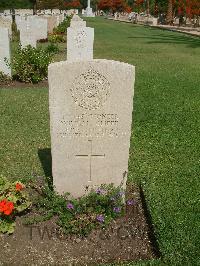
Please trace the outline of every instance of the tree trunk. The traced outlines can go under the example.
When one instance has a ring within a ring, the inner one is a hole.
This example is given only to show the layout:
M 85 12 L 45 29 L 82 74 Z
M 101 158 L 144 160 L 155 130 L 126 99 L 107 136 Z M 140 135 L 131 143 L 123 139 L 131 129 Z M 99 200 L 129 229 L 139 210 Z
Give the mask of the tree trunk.
M 151 0 L 146 0 L 146 12 L 149 17 L 150 11 L 150 2 L 149 1 Z
M 37 13 L 37 7 L 36 2 L 33 6 L 33 15 L 36 15 Z
M 168 0 L 168 7 L 166 19 L 167 24 L 173 25 L 173 0 Z

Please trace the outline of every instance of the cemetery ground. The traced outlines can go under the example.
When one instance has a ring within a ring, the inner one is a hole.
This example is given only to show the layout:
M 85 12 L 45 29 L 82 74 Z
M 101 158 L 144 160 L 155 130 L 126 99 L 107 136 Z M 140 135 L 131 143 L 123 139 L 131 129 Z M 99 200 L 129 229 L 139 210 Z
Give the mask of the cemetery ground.
M 200 80 L 200 39 L 179 33 L 165 31 L 148 27 L 127 24 L 105 20 L 101 18 L 88 19 L 89 25 L 95 28 L 95 35 L 94 58 L 100 58 L 111 59 L 129 63 L 136 66 L 136 78 L 134 102 L 133 121 L 129 165 L 129 182 L 133 182 L 142 187 L 159 249 L 160 258 L 136 263 L 130 263 L 126 265 L 200 265 L 199 254 L 200 250 L 199 241 L 199 187 L 200 121 L 199 117 L 200 105 L 200 92 L 199 88 Z M 50 153 L 50 142 L 48 104 L 48 90 L 46 84 L 31 86 L 24 84 L 20 87 L 5 86 L 0 89 L 1 113 L 1 172 L 4 176 L 16 179 L 20 178 L 26 181 L 31 176 L 51 176 Z M 64 48 L 66 44 L 62 44 L 63 54 L 60 54 L 58 60 L 65 57 L 66 52 Z M 4 249 L 11 247 L 0 247 Z

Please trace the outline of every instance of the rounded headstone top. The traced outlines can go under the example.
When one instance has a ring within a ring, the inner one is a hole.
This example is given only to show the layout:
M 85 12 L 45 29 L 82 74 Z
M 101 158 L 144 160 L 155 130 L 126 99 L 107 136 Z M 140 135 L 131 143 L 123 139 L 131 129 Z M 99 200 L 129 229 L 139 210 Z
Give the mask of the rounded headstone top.
M 74 14 L 71 20 L 70 27 L 73 28 L 81 28 L 86 27 L 86 21 L 85 21 L 79 17 L 79 16 L 75 14 L 75 16 Z
M 74 21 L 83 21 L 83 19 L 81 19 L 78 15 L 74 14 L 71 20 Z

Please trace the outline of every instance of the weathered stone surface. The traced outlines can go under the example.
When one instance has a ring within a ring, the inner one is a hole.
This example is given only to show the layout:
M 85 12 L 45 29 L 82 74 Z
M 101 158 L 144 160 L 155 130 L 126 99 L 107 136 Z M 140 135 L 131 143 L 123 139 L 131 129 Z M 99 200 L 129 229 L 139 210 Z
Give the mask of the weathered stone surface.
M 33 30 L 32 30 L 34 35 L 35 35 L 37 40 L 44 39 L 48 38 L 47 37 L 48 23 L 46 19 L 41 18 L 37 16 L 33 16 L 32 19 L 32 26 Z
M 6 10 L 4 10 L 4 13 L 3 11 L 4 15 L 10 15 L 10 9 Z
M 70 24 L 70 28 L 76 29 L 78 28 L 82 28 L 86 27 L 86 21 L 85 21 L 82 19 L 77 15 L 73 15 L 73 19 L 72 17 Z
M 33 9 L 15 9 L 15 14 L 18 15 L 23 15 L 21 16 L 28 15 L 33 15 Z
M 11 17 L 6 16 L 8 17 L 2 17 L 1 15 L 0 20 L 0 27 L 7 28 L 9 32 L 9 35 L 12 36 L 12 21 Z
M 92 60 L 93 58 L 93 51 L 94 33 L 94 29 L 92 28 L 86 27 L 86 22 L 81 19 L 78 16 L 74 15 L 70 25 L 67 30 L 67 60 L 72 62 L 73 61 L 77 61 Z
M 10 67 L 7 66 L 5 61 L 4 60 L 5 57 L 10 63 L 10 47 L 9 30 L 6 28 L 1 28 L 0 26 L 0 71 L 9 76 L 11 76 L 11 71 Z
M 37 44 L 35 36 L 33 36 L 32 32 L 29 30 L 25 30 L 27 31 L 21 31 L 20 34 L 20 40 L 22 48 L 24 48 L 29 45 L 31 45 L 31 46 L 36 48 L 36 44 Z
M 31 45 L 32 47 L 36 47 L 37 41 L 36 34 L 35 36 L 33 29 L 31 20 L 26 18 L 23 22 L 20 23 L 20 41 L 22 48 L 27 47 L 25 46 Z
M 52 157 L 52 167 L 54 184 L 58 193 L 69 192 L 76 197 L 83 195 L 88 188 L 95 187 L 105 183 L 113 183 L 119 186 L 121 182 L 125 186 L 128 167 L 129 150 L 131 130 L 135 70 L 134 66 L 119 62 L 107 60 L 91 60 L 93 61 L 68 62 L 60 62 L 49 65 L 49 95 Z
M 55 15 L 51 15 L 53 16 L 44 16 L 43 18 L 47 19 L 47 24 L 48 22 L 47 26 L 48 24 L 47 28 L 48 26 L 48 33 L 53 33 L 53 29 L 57 26 L 57 19 Z
M 29 17 L 21 16 L 16 16 L 16 22 L 18 30 L 23 31 L 27 31 L 27 27 L 32 37 L 32 39 L 38 40 L 47 38 L 47 20 L 42 18 L 43 17 L 35 16 L 27 16 Z

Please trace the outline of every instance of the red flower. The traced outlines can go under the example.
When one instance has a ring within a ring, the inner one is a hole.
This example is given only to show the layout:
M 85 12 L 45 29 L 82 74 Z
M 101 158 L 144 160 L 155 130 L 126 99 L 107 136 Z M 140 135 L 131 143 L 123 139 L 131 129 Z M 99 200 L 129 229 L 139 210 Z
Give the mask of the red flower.
M 14 208 L 14 206 L 13 202 L 9 202 L 6 204 L 6 208 L 4 210 L 4 214 L 6 215 L 10 215 L 12 212 Z
M 0 212 L 4 212 L 4 211 L 7 201 L 6 199 L 2 200 L 0 202 Z
M 8 201 L 5 199 L 1 201 L 0 202 L 0 212 L 4 213 L 6 215 L 10 215 L 14 209 L 14 205 L 13 202 Z
M 23 189 L 23 188 L 22 184 L 18 183 L 16 183 L 16 187 L 15 185 L 17 191 L 19 191 Z

